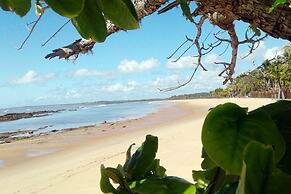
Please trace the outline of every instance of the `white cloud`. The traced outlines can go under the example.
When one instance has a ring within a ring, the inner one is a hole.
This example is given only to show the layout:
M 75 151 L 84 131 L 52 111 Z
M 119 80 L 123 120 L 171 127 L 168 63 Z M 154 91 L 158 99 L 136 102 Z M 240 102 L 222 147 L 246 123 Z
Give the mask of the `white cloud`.
M 73 88 L 72 90 L 66 91 L 66 94 L 65 92 L 64 97 L 65 99 L 78 98 L 82 95 L 78 94 L 80 93 L 75 90 Z
M 139 62 L 135 60 L 130 60 L 126 59 L 122 61 L 121 62 L 118 66 L 118 70 L 123 73 L 132 73 L 148 71 L 158 66 L 158 61 L 156 59 L 152 58 L 145 60 Z
M 265 60 L 274 58 L 276 56 L 284 54 L 281 48 L 276 46 L 271 48 L 267 48 L 264 42 L 260 42 L 260 44 L 258 48 L 254 50 L 254 52 L 247 57 L 246 60 L 249 61 Z M 241 57 L 243 57 L 247 55 L 249 53 L 245 52 Z
M 247 48 L 247 51 L 246 51 L 240 55 L 240 59 L 244 58 L 244 60 L 249 61 L 247 62 L 252 62 L 257 60 L 261 60 L 264 56 L 264 54 L 266 51 L 266 49 L 265 42 L 262 41 L 258 47 L 259 48 L 257 48 L 249 55 L 248 55 L 249 53 L 249 48 Z M 246 58 L 243 57 L 247 56 Z
M 95 70 L 91 70 L 83 68 L 81 69 L 79 69 L 71 73 L 70 76 L 75 77 L 84 77 L 99 76 L 106 76 L 109 74 L 105 72 L 100 72 Z
M 206 55 L 203 57 L 203 64 L 208 64 L 212 66 L 215 62 L 220 62 L 221 60 L 221 58 L 218 54 L 214 53 L 210 53 Z
M 177 80 L 178 82 L 179 76 L 175 74 L 174 74 L 172 75 L 171 75 L 163 77 L 158 77 L 153 81 L 151 83 L 152 86 L 156 86 L 158 87 L 165 86 L 169 86 L 167 85 L 172 84 L 176 82 Z
M 277 47 L 272 47 L 274 48 L 270 48 L 266 50 L 264 58 L 265 60 L 267 59 L 271 59 L 279 55 L 282 55 L 283 54 L 283 50 L 281 48 Z
M 49 73 L 45 75 L 42 76 L 37 73 L 37 72 L 33 70 L 29 70 L 26 74 L 19 78 L 11 81 L 8 83 L 11 85 L 24 85 L 28 84 L 44 82 L 52 79 L 56 77 L 55 73 Z
M 34 99 L 35 102 L 44 101 L 53 101 L 50 103 L 58 103 L 63 101 L 61 100 L 71 100 L 83 98 L 82 97 L 83 92 L 75 89 L 57 88 L 56 88 L 49 91 L 45 94 Z M 85 93 L 86 94 L 89 92 Z
M 172 69 L 180 69 L 191 68 L 195 67 L 195 63 L 197 63 L 197 58 L 196 58 L 189 56 L 184 56 L 186 57 L 181 57 L 177 62 L 173 62 L 170 60 L 167 61 L 166 66 L 167 68 Z
M 103 90 L 110 92 L 128 92 L 134 90 L 138 84 L 136 81 L 130 81 L 126 84 L 124 84 L 118 83 L 103 87 Z

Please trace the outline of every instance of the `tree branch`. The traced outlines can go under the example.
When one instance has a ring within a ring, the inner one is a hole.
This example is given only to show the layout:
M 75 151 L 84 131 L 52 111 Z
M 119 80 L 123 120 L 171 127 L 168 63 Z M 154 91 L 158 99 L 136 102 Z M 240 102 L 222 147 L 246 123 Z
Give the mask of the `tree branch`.
M 31 22 L 30 24 L 34 24 L 33 25 L 31 29 L 29 29 L 29 33 L 26 37 L 24 41 L 22 43 L 18 49 L 19 50 L 21 50 L 28 40 L 34 31 L 35 28 L 41 19 L 44 14 L 45 13 L 43 13 L 39 15 L 36 21 Z
M 82 53 L 87 53 L 87 51 L 91 51 L 94 46 L 96 42 L 92 40 L 91 40 L 80 39 L 75 41 L 75 42 L 61 48 L 56 49 L 52 51 L 52 52 L 45 56 L 46 59 L 51 59 L 55 57 L 57 57 L 60 59 L 68 59 L 73 56 L 77 57 Z M 169 0 L 153 0 L 149 1 L 139 0 L 134 0 L 134 3 L 139 20 L 140 19 L 141 19 L 149 15 L 150 15 L 156 11 L 164 4 Z M 110 22 L 107 22 L 108 36 L 112 34 L 121 30 L 121 29 Z

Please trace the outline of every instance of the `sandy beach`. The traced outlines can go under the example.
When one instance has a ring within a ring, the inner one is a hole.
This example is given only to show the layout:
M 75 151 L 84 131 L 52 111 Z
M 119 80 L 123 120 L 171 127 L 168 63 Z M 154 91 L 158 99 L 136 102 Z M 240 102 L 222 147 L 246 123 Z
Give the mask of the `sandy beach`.
M 123 164 L 125 159 L 125 152 L 130 144 L 136 143 L 135 150 L 141 143 L 147 134 L 155 135 L 159 137 L 159 148 L 157 158 L 161 158 L 161 164 L 168 169 L 166 174 L 180 176 L 192 182 L 191 173 L 191 169 L 200 169 L 202 143 L 200 135 L 203 122 L 210 108 L 222 103 L 231 101 L 245 107 L 247 106 L 252 109 L 275 101 L 268 99 L 199 99 L 195 100 L 174 101 L 174 105 L 166 108 L 161 108 L 158 112 L 150 114 L 142 118 L 123 121 L 112 123 L 107 123 L 97 126 L 82 127 L 74 130 L 69 130 L 59 133 L 25 139 L 6 144 L 0 145 L 0 193 L 7 194 L 17 193 L 21 194 L 40 193 L 56 193 L 101 194 L 99 184 L 100 174 L 99 169 L 101 164 L 108 166 L 116 166 L 120 163 Z

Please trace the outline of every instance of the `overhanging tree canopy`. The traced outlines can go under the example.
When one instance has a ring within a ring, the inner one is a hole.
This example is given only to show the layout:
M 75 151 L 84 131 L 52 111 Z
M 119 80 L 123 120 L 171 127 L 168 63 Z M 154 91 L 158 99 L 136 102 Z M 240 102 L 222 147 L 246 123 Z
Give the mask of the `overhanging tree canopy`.
M 238 50 L 239 45 L 249 44 L 249 55 L 258 47 L 260 41 L 264 39 L 267 35 L 277 38 L 291 40 L 291 9 L 289 0 L 189 0 L 177 0 L 165 5 L 170 1 L 164 0 L 62 0 L 35 0 L 35 7 L 38 19 L 32 27 L 32 31 L 47 9 L 50 8 L 63 17 L 68 17 L 83 38 L 61 48 L 56 49 L 45 57 L 49 59 L 56 57 L 67 59 L 71 57 L 77 57 L 81 54 L 92 50 L 96 42 L 100 42 L 104 41 L 106 37 L 121 30 L 131 30 L 139 27 L 139 20 L 159 10 L 160 14 L 180 5 L 186 18 L 195 24 L 197 31 L 196 37 L 192 39 L 187 38 L 185 42 L 189 41 L 193 43 L 197 50 L 197 66 L 189 80 L 177 87 L 169 88 L 170 90 L 181 87 L 190 82 L 199 67 L 206 70 L 201 61 L 202 56 L 208 54 L 215 48 L 224 43 L 230 45 L 232 50 L 232 56 L 229 62 L 222 61 L 216 63 L 223 65 L 225 69 L 218 75 L 226 77 L 224 83 L 232 80 L 237 60 Z M 16 13 L 20 16 L 26 15 L 30 9 L 31 5 L 31 0 L 24 0 L 20 1 L 12 0 L 0 0 L 0 7 L 6 11 L 12 11 Z M 200 37 L 203 30 L 203 25 L 206 20 L 219 27 L 223 31 L 228 32 L 229 38 L 220 37 L 218 33 L 213 34 L 217 41 L 209 44 L 200 41 Z M 235 27 L 235 21 L 242 21 L 250 24 L 250 28 L 246 30 L 245 37 L 238 37 Z M 189 6 L 193 4 L 195 9 L 191 10 Z M 266 33 L 262 35 L 261 31 Z M 198 19 L 198 22 L 193 21 Z

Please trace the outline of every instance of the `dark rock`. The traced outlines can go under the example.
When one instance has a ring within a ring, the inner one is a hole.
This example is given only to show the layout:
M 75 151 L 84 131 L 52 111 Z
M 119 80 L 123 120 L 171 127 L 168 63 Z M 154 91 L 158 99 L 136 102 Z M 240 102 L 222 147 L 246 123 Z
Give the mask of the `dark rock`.
M 0 116 L 0 122 L 16 120 L 21 119 L 36 117 L 41 117 L 48 116 L 50 112 L 51 113 L 55 113 L 63 111 L 64 110 L 55 110 L 57 111 L 52 110 L 46 111 L 47 110 L 43 111 L 39 111 L 33 112 L 26 113 L 28 112 L 18 113 L 10 113 L 3 115 Z

